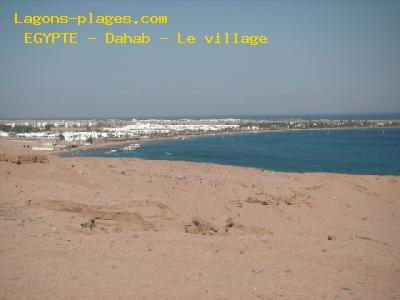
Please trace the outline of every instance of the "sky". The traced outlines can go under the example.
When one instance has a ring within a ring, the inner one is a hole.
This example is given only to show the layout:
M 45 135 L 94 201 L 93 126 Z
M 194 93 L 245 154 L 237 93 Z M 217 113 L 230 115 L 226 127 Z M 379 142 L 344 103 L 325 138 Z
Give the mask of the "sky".
M 400 1 L 336 0 L 316 1 L 208 0 L 198 1 L 182 0 L 98 1 L 52 0 L 22 1 L 0 0 L 0 118 L 96 118 L 158 116 L 307 114 L 400 112 Z M 13 12 L 23 15 L 84 15 L 91 11 L 98 15 L 168 15 L 168 25 L 117 25 L 110 27 L 98 26 L 50 25 L 37 27 L 13 24 Z M 266 35 L 270 38 L 268 44 L 260 47 L 236 46 L 207 46 L 200 43 L 190 46 L 178 46 L 175 42 L 176 32 L 199 36 L 220 32 Z M 80 37 L 96 36 L 100 41 L 93 43 L 82 40 L 79 45 L 23 45 L 23 33 L 28 32 L 77 31 Z M 144 32 L 155 38 L 162 36 L 170 37 L 169 41 L 161 43 L 155 39 L 151 45 L 104 45 L 101 40 L 105 31 L 134 34 Z

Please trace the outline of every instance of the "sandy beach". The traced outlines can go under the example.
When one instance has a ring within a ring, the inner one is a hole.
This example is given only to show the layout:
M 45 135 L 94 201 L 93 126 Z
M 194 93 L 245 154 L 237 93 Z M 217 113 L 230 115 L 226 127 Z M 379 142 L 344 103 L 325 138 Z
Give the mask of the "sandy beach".
M 54 155 L 33 152 L 22 143 L 0 140 L 0 227 L 0 299 L 280 299 L 400 299 L 400 176 L 368 176 L 316 173 L 281 173 L 248 168 L 197 163 L 96 158 L 60 158 Z

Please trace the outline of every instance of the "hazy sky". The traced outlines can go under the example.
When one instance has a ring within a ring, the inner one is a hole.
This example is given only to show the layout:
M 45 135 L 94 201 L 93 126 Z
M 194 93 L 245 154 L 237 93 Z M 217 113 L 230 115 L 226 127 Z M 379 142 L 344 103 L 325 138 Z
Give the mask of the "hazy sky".
M 98 1 L 10 1 L 0 0 L 0 118 L 124 117 L 182 115 L 293 114 L 315 113 L 400 112 L 400 1 L 321 1 L 234 1 L 230 0 L 190 1 L 145 0 L 141 1 L 116 0 Z M 158 42 L 147 46 L 108 46 L 99 42 L 92 44 L 84 41 L 78 46 L 29 46 L 23 44 L 23 31 L 78 31 L 81 36 L 97 36 L 100 40 L 104 31 L 136 33 L 145 32 L 155 37 L 164 36 L 175 37 L 177 31 L 199 35 L 226 31 L 269 35 L 269 45 L 256 48 L 195 45 L 191 47 L 179 47 L 171 40 L 162 45 Z M 36 27 L 12 24 L 13 11 L 26 15 L 79 15 L 92 11 L 99 15 L 169 15 L 170 24 L 145 26 L 117 25 L 106 28 L 102 26 L 48 26 Z

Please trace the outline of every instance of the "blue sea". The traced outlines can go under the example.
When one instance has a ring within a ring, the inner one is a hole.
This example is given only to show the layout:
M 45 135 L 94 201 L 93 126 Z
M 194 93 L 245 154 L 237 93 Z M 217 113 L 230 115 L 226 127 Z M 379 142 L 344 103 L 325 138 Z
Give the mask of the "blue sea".
M 288 172 L 328 172 L 356 174 L 400 175 L 400 128 L 381 129 L 327 130 L 303 131 L 294 131 L 217 136 L 207 136 L 191 138 L 184 140 L 168 140 L 143 143 L 139 151 L 127 153 L 108 153 L 104 150 L 98 150 L 82 151 L 76 154 L 80 156 L 111 157 L 134 157 L 153 160 L 176 160 L 196 162 L 202 162 L 251 167 L 269 170 Z

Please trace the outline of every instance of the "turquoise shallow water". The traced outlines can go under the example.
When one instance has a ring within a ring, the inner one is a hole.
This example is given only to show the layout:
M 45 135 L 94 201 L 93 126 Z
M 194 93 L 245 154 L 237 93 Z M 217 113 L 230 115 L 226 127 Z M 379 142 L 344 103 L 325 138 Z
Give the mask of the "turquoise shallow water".
M 207 162 L 259 168 L 278 171 L 299 172 L 333 172 L 338 173 L 361 174 L 400 175 L 400 128 L 390 129 L 366 129 L 344 130 L 296 131 L 204 137 L 192 138 L 184 140 L 172 140 L 144 143 L 139 151 L 127 153 L 116 153 L 108 154 L 103 150 L 82 151 L 76 154 L 80 156 L 113 157 L 136 157 L 155 160 L 179 160 L 197 162 Z

